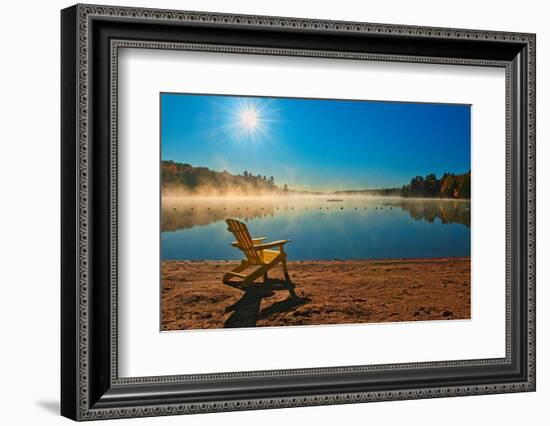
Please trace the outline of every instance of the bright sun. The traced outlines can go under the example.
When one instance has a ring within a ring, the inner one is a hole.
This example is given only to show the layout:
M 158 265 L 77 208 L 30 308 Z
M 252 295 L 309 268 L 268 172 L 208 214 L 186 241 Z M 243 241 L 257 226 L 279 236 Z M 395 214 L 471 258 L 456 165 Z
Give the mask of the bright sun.
M 240 122 L 242 127 L 251 131 L 256 129 L 258 125 L 258 112 L 254 109 L 246 109 L 241 112 L 240 117 Z
M 262 101 L 255 99 L 243 98 L 226 105 L 220 105 L 226 112 L 227 119 L 221 129 L 234 143 L 241 144 L 259 146 L 261 143 L 274 140 L 274 136 L 272 132 L 272 125 L 279 121 L 278 116 L 278 111 L 273 108 L 272 102 L 268 100 Z

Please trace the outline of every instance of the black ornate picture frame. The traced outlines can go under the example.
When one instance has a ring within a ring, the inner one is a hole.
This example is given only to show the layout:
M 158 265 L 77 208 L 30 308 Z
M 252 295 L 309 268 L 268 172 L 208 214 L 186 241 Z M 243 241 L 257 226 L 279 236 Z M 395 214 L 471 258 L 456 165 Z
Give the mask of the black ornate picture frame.
M 257 409 L 531 391 L 535 391 L 535 34 L 300 19 L 84 5 L 76 5 L 61 12 L 62 90 L 61 154 L 62 168 L 61 397 L 61 414 L 75 420 L 85 420 Z M 462 65 L 482 65 L 506 69 L 506 205 L 506 354 L 504 358 L 380 365 L 334 366 L 309 369 L 125 378 L 118 376 L 117 277 L 117 192 L 117 60 L 120 47 L 207 51 L 249 54 Z

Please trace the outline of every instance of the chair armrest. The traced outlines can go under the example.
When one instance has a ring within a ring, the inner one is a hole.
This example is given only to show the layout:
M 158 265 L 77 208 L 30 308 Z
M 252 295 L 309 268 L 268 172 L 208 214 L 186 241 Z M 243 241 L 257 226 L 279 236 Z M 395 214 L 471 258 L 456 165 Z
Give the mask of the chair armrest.
M 281 247 L 285 244 L 291 241 L 292 240 L 280 240 L 272 242 L 256 245 L 253 247 L 258 250 L 266 249 L 278 246 L 282 246 Z
M 253 245 L 267 239 L 267 237 L 259 237 L 257 238 L 252 238 Z M 234 247 L 239 247 L 239 245 L 237 241 L 234 241 L 229 244 L 233 246 Z

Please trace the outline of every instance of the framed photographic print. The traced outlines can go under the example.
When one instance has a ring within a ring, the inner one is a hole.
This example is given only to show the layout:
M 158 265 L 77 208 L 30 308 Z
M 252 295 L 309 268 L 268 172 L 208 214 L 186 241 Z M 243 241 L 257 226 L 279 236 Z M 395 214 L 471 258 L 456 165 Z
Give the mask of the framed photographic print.
M 322 99 L 252 97 L 173 93 L 160 93 L 161 160 L 161 327 L 162 331 L 241 327 L 348 324 L 453 319 L 470 319 L 470 210 L 471 182 L 470 161 L 471 105 Z M 410 178 L 419 168 L 439 172 Z
M 61 12 L 62 40 L 62 414 L 75 420 L 148 416 L 527 391 L 535 391 L 535 36 L 531 34 L 84 5 L 76 5 Z

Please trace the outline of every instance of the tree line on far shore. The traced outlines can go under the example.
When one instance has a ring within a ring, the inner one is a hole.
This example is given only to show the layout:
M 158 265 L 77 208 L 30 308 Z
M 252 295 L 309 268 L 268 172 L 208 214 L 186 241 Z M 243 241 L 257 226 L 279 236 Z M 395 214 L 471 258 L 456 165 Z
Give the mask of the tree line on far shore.
M 237 175 L 232 174 L 226 171 L 218 172 L 205 167 L 195 167 L 189 164 L 184 164 L 171 161 L 161 161 L 162 188 L 163 193 L 184 194 L 221 195 L 229 194 L 242 195 L 248 195 L 282 193 L 288 192 L 288 188 L 286 184 L 281 187 L 277 186 L 273 176 L 268 177 L 264 175 L 255 175 L 247 171 Z
M 172 161 L 161 161 L 162 187 L 163 194 L 187 195 L 250 195 L 273 194 L 281 195 L 290 194 L 322 194 L 318 192 L 300 191 L 288 188 L 287 184 L 277 185 L 273 176 L 257 175 L 245 170 L 242 174 L 232 174 L 226 171 L 218 172 L 205 167 L 197 167 Z M 334 192 L 334 194 L 349 195 L 377 195 L 411 197 L 421 197 L 470 199 L 471 171 L 463 174 L 444 173 L 439 180 L 433 173 L 424 176 L 417 176 L 411 179 L 410 183 L 399 188 L 369 189 L 347 190 Z
M 345 195 L 369 195 L 431 198 L 471 199 L 471 172 L 469 171 L 463 174 L 444 173 L 439 180 L 434 173 L 426 175 L 425 177 L 419 176 L 412 178 L 409 184 L 398 187 L 377 189 L 351 190 L 337 191 L 336 194 Z
M 429 174 L 424 177 L 418 176 L 412 178 L 409 185 L 404 185 L 400 190 L 400 195 L 406 197 L 439 197 L 444 198 L 467 199 L 471 198 L 471 171 L 463 174 L 444 173 L 439 180 L 434 173 Z

